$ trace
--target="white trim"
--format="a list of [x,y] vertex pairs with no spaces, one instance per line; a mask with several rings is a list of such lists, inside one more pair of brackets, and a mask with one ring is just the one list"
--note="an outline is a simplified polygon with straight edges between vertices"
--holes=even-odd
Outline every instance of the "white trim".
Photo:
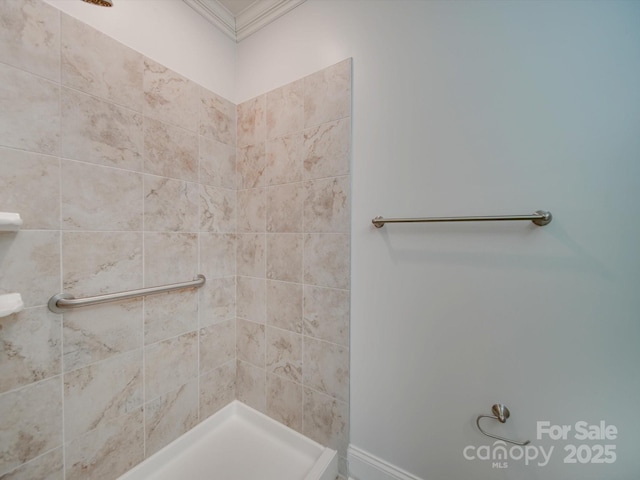
[[189,6],[220,30],[235,41],[238,42],[249,36],[306,1],[307,0],[262,0],[256,1],[241,12],[236,17],[217,0],[182,0]]
[[221,4],[216,0],[182,0],[198,13],[228,36],[235,41],[237,41],[236,34],[236,26],[235,17]]
[[418,477],[371,454],[353,445],[349,445],[347,453],[349,468],[350,480],[423,480]]
[[307,0],[263,0],[255,2],[237,15],[236,20],[236,34],[238,42],[249,36],[306,1]]

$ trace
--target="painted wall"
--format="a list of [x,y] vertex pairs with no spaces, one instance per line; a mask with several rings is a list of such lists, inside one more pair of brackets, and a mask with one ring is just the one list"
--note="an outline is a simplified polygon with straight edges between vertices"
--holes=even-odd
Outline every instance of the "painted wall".
[[[640,5],[636,2],[458,2],[309,0],[284,18],[242,42],[238,48],[238,101],[246,99],[347,57],[353,57],[353,130],[351,400],[351,439],[358,479],[388,478],[357,460],[368,453],[424,479],[453,478],[636,478],[640,470],[638,428],[640,309],[640,229],[637,210],[640,198],[640,89]],[[506,469],[493,469],[491,461],[463,458],[464,446],[492,446],[494,441],[477,433],[474,419],[499,401],[510,407],[513,416],[504,426],[487,420],[486,428],[500,435],[531,440],[533,446],[556,449],[545,467],[510,458]],[[375,215],[404,216],[529,213],[537,209],[550,209],[555,220],[544,228],[530,224],[400,225],[374,229],[369,222]],[[610,464],[565,464],[565,446],[586,444],[582,459],[597,445],[616,445],[617,460]],[[600,423],[616,425],[617,439],[584,441],[574,438],[576,422]],[[567,440],[537,439],[536,421],[573,425]]]
[[[229,100],[235,101],[235,71],[236,43],[209,23],[186,4],[178,0],[122,0],[114,2],[114,7],[108,8],[98,7],[81,1],[69,0],[43,0],[69,15],[80,20],[133,49],[147,56]],[[82,39],[78,37],[77,42],[82,43]]]

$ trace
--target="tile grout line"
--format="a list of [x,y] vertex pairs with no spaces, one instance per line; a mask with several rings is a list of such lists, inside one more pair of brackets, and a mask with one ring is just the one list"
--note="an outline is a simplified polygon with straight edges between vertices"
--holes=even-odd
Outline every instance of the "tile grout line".
[[[198,275],[201,271],[201,264],[202,260],[201,253],[202,244],[201,240],[202,234],[202,227],[201,223],[202,213],[202,203],[199,196],[204,189],[201,176],[202,140],[200,133],[203,121],[202,114],[203,87],[198,88],[199,95],[198,124],[196,125],[197,133],[197,146],[196,171],[198,190],[197,219],[196,218],[198,232],[197,241],[196,270]],[[201,379],[200,348],[200,338],[202,325],[200,304],[201,288],[196,293],[196,319],[197,333],[196,337],[197,343],[197,356],[196,360],[197,368],[197,375],[196,379],[197,387],[197,399],[196,410],[197,416],[196,425],[202,421],[200,401],[201,395]]]
[[[305,384],[305,364],[304,360],[305,356],[305,339],[304,341],[305,325],[304,321],[305,315],[305,294],[306,286],[305,279],[306,264],[307,260],[305,252],[306,236],[302,232],[302,275],[301,282],[302,288],[301,329],[302,336],[301,349],[301,386],[302,390],[301,401],[302,403],[300,408],[301,414],[301,431],[304,435],[306,431],[305,424],[305,405],[306,401]],[[299,133],[301,136],[304,147],[304,133],[306,98],[306,81],[302,81],[302,129]],[[302,204],[301,214],[302,218],[301,222],[302,224],[301,228],[304,233],[306,229],[304,202],[307,196],[303,193],[301,200]],[[298,161],[301,162],[300,169],[302,180],[303,190],[306,190],[304,178],[304,167],[305,159],[303,154]]]
[[[142,316],[141,323],[142,343],[141,347],[142,353],[142,395],[143,399],[142,410],[142,430],[143,434],[142,443],[142,448],[143,460],[147,458],[147,449],[146,440],[147,436],[146,425],[146,406],[147,398],[146,385],[147,381],[146,374],[146,354],[145,323],[147,303],[146,298],[142,297]],[[142,113],[142,122],[143,140],[141,143],[142,169],[142,190],[141,194],[142,208],[142,230],[141,234],[142,240],[142,285],[146,286],[145,266],[147,261],[146,242],[146,212],[145,195],[147,180],[145,172],[146,170],[146,151],[144,137],[144,132],[146,132],[146,117]],[[142,92],[143,96],[142,109],[144,112],[144,61],[142,70],[143,80]]]
[[[262,143],[262,147],[264,167],[262,173],[258,179],[257,186],[261,195],[261,202],[264,207],[264,218],[262,224],[260,233],[264,232],[266,234],[267,229],[267,218],[268,214],[267,205],[267,190],[264,184],[264,170],[266,167],[266,152],[267,120],[268,116],[267,107],[267,94],[260,95],[263,103],[262,107],[264,124],[264,130],[263,135],[257,143],[258,147]],[[267,296],[266,283],[266,261],[267,257],[266,246],[266,235],[265,236],[265,270],[265,277],[260,281],[264,290],[264,302],[261,313],[264,320],[264,335],[263,339],[264,343],[263,370],[264,387],[263,391],[264,405],[264,413],[268,415],[268,389],[267,384],[268,380],[267,375],[267,357],[268,341],[266,323],[267,323],[266,312],[266,300]]]
[[235,203],[236,208],[234,209],[235,223],[235,239],[234,286],[234,321],[235,325],[234,346],[235,357],[234,388],[234,399],[239,401],[238,374],[238,287],[238,236],[239,232],[238,223],[238,204],[239,178],[239,170],[238,165],[239,161],[238,148],[239,113],[238,105],[235,106],[236,139],[234,149],[235,153],[234,156],[235,160],[234,171]]
[[[58,166],[58,201],[59,215],[58,222],[59,254],[59,266],[60,272],[59,283],[60,291],[63,291],[64,283],[63,257],[62,212],[62,195],[63,195],[62,182],[62,77],[62,16],[59,10],[57,13],[58,29],[59,34],[58,39],[57,51],[59,63],[58,79],[59,79],[58,111],[59,125]],[[66,461],[67,457],[66,434],[66,428],[65,388],[64,347],[64,314],[60,314],[61,343],[60,347],[61,351],[60,365],[61,371],[61,397],[62,419],[61,426],[62,430],[61,434],[62,446],[62,470],[63,478],[67,478],[67,468]]]

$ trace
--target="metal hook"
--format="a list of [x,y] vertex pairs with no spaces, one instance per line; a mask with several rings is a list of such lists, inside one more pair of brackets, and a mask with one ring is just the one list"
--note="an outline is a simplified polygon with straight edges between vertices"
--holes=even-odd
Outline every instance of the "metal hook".
[[505,423],[510,416],[510,411],[505,405],[501,404],[494,404],[492,407],[492,411],[493,415],[479,415],[476,420],[477,426],[481,433],[489,437],[508,442],[516,445],[523,446],[528,445],[531,441],[520,442],[512,440],[499,436],[488,433],[483,430],[480,425],[480,418],[489,418],[497,420],[501,423]]

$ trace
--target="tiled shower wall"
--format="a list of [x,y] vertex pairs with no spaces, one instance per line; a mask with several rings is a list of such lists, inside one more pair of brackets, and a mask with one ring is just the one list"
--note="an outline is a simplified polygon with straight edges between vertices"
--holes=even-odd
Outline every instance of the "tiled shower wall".
[[341,473],[346,474],[346,450],[348,445],[350,236],[350,157],[351,61],[347,60],[331,67],[238,105],[237,311],[237,396],[240,400],[314,439],[339,451],[342,458]]
[[[236,106],[39,0],[1,0],[0,7],[0,211],[18,211],[26,222],[19,233],[0,233],[0,293],[21,292],[27,307],[23,312],[0,319],[0,479],[113,479],[235,398],[235,344]],[[77,310],[61,315],[47,311],[47,298],[61,291],[83,296],[191,280],[199,272],[207,276],[207,284],[201,288]]]
[[[0,320],[0,479],[113,479],[237,397],[341,453],[343,474],[348,436],[350,60],[239,105],[237,142],[235,105],[38,0],[2,0],[0,12],[0,211],[18,211],[26,222],[19,233],[0,233],[0,293],[21,292],[27,309]],[[190,280],[199,272],[207,276],[207,285],[196,291],[182,291],[53,315],[45,306],[49,296],[62,291],[82,296]]]

